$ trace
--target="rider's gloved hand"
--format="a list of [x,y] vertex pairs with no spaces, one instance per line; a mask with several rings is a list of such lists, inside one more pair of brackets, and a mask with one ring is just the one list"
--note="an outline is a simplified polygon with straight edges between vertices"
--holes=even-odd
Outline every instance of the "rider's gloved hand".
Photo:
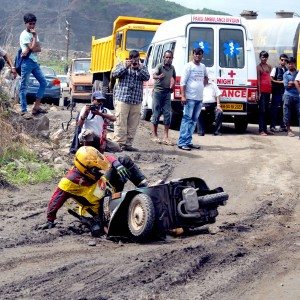
[[56,223],[55,223],[51,221],[47,221],[47,222],[39,226],[38,229],[44,230],[46,229],[50,229],[55,227]]
[[117,160],[112,163],[113,167],[114,167],[124,183],[128,180],[129,176],[129,173],[127,169]]

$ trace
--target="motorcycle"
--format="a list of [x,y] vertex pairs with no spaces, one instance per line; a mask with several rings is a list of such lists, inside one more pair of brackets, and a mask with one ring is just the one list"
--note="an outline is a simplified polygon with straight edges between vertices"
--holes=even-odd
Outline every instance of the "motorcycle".
[[186,178],[176,179],[153,186],[138,188],[108,195],[103,198],[102,205],[102,213],[101,220],[92,214],[92,210],[86,207],[84,211],[91,213],[92,217],[88,217],[80,213],[80,209],[76,211],[72,209],[67,210],[73,215],[90,228],[92,235],[99,235],[100,224],[104,225],[108,239],[128,238],[136,242],[142,242],[154,238],[164,238],[169,231],[176,228],[191,229],[197,228],[205,225],[215,223],[218,212],[219,205],[225,205],[229,197],[227,193],[220,187],[210,190],[203,179],[195,177]]

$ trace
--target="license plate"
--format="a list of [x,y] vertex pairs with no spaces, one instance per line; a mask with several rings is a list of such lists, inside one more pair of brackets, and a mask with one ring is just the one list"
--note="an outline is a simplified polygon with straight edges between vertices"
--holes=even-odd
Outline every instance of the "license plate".
[[221,103],[221,108],[224,110],[229,110],[242,111],[243,109],[243,104],[226,103]]

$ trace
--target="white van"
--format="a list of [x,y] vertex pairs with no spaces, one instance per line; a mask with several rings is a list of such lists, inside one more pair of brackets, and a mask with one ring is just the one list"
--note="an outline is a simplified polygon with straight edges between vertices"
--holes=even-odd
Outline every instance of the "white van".
[[[222,92],[221,103],[224,113],[224,122],[234,122],[236,129],[241,132],[245,131],[252,113],[257,113],[257,80],[255,55],[251,37],[246,27],[245,19],[240,17],[209,15],[185,15],[161,24],[155,34],[149,48],[145,62],[151,75],[152,75],[156,65],[162,62],[163,58],[163,53],[167,50],[172,50],[174,54],[173,64],[175,68],[177,77],[176,79],[175,90],[172,96],[172,116],[171,127],[177,127],[180,122],[182,111],[180,87],[180,79],[184,65],[192,59],[192,52],[194,48],[201,47],[204,51],[204,56],[202,62],[206,65],[209,75],[211,73]],[[153,78],[151,77],[149,81],[144,84],[144,90],[142,110],[142,119],[150,120],[152,112],[152,104]]]

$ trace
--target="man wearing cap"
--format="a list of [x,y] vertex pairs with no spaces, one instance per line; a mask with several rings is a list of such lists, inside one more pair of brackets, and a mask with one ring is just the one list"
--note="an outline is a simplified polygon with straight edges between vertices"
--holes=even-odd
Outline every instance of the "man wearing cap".
[[114,122],[116,118],[108,109],[104,107],[104,103],[106,99],[101,91],[95,91],[92,95],[92,104],[84,106],[81,110],[79,116],[77,125],[81,127],[81,131],[78,137],[79,138],[79,142],[85,146],[93,146],[101,152],[120,152],[121,150],[119,144],[114,142],[107,138],[106,133],[106,129],[109,122]]

